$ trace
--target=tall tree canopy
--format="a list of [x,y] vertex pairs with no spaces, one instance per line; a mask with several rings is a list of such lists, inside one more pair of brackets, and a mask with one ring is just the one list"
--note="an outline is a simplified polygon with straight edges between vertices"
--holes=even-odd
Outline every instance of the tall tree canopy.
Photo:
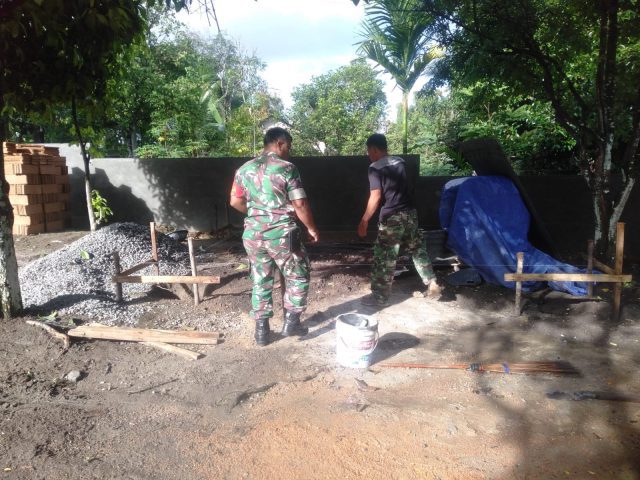
[[[556,121],[576,142],[580,167],[593,193],[593,204],[596,224],[595,238],[601,251],[607,249],[638,173],[638,146],[640,141],[640,10],[637,1],[600,0],[594,2],[560,2],[548,0],[520,0],[509,2],[494,0],[429,0],[424,2],[424,10],[437,21],[438,39],[447,49],[446,61],[441,64],[440,77],[454,86],[469,86],[480,80],[499,82],[509,87],[513,94],[548,102],[552,107]],[[624,186],[620,195],[614,196],[610,187],[611,175],[615,170],[622,173]]]
[[422,0],[370,0],[365,8],[365,20],[362,34],[364,38],[359,47],[359,51],[367,58],[373,61],[389,73],[402,93],[402,120],[403,128],[402,151],[407,154],[408,142],[408,103],[409,95],[419,77],[423,74],[429,65],[439,54],[433,47],[430,31],[434,23],[431,17],[422,10]]
[[361,59],[322,76],[313,77],[311,81],[296,88],[292,95],[294,101],[290,114],[290,120],[296,135],[294,147],[298,154],[352,155],[363,153],[366,139],[370,134],[380,129],[386,106],[386,99],[383,89],[383,82],[377,79],[375,71]]
[[[130,43],[142,29],[144,12],[142,3],[123,0],[94,0],[67,2],[62,0],[31,1],[8,0],[2,3],[0,10],[0,114],[0,132],[2,139],[6,138],[6,119],[10,109],[35,110],[46,110],[56,103],[73,103],[74,109],[78,102],[88,101],[103,94],[108,66],[120,48]],[[20,310],[22,306],[12,234],[13,212],[8,197],[8,185],[4,177],[4,156],[0,148],[0,177],[2,184],[0,199],[0,293],[4,318]]]

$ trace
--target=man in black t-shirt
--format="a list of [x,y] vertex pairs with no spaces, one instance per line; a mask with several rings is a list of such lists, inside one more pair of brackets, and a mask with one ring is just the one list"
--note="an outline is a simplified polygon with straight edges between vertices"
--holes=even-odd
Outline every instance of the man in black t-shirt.
[[372,294],[362,299],[364,305],[384,306],[388,305],[396,262],[401,247],[405,247],[406,251],[411,254],[417,271],[426,287],[428,296],[438,296],[440,291],[422,236],[418,228],[417,214],[409,188],[404,160],[399,157],[389,156],[386,137],[381,134],[372,134],[367,141],[367,151],[371,164],[368,170],[370,194],[367,206],[358,227],[358,234],[361,238],[366,236],[369,221],[382,203],[379,220],[378,234],[374,247],[374,262],[371,279],[371,288]]

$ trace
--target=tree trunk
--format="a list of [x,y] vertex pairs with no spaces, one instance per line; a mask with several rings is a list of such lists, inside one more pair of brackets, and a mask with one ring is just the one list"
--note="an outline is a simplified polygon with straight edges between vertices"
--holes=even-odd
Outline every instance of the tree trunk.
[[4,106],[1,91],[0,93],[0,211],[0,298],[3,317],[7,319],[19,313],[23,309],[18,272],[18,268],[12,231],[14,220],[13,209],[8,198],[9,187],[4,175],[4,148],[1,140],[6,138],[6,126],[5,119],[1,114]]
[[129,140],[128,145],[129,155],[131,158],[135,157],[135,151],[137,148],[137,135],[136,128],[132,126],[129,132]]
[[609,255],[614,242],[611,232],[615,230],[615,223],[612,218],[611,184],[612,159],[616,125],[613,112],[615,103],[616,85],[616,62],[618,31],[617,22],[618,5],[617,0],[600,0],[598,4],[600,19],[599,27],[600,37],[595,87],[596,87],[596,102],[598,133],[598,137],[596,141],[598,152],[591,172],[594,200],[596,248],[600,254]]
[[86,150],[86,145],[82,135],[78,120],[76,100],[74,96],[72,99],[72,118],[77,137],[80,145],[84,166],[84,172],[85,194],[87,206],[90,229],[92,232],[96,230],[96,222],[91,200],[91,192],[92,190],[90,174],[90,160],[88,152]]
[[403,127],[403,134],[402,146],[403,154],[408,154],[408,103],[409,91],[404,91],[402,97],[402,116],[403,118],[402,122]]

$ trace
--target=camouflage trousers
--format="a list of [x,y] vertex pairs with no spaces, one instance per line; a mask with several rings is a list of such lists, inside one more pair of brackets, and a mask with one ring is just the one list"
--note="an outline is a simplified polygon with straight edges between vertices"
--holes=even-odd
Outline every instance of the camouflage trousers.
[[405,249],[407,253],[411,254],[415,267],[423,282],[426,286],[435,276],[422,235],[418,228],[417,212],[413,210],[395,213],[379,224],[377,237],[374,247],[374,262],[371,279],[371,292],[378,298],[387,299],[390,295],[397,258],[401,248]]
[[298,252],[290,252],[287,243],[287,237],[270,240],[256,240],[244,239],[243,243],[251,265],[251,276],[253,283],[251,303],[252,307],[250,314],[253,319],[264,318],[269,318],[273,316],[273,306],[272,293],[276,271],[280,270],[284,278],[285,284],[285,291],[283,299],[284,308],[288,311],[295,312],[302,312],[306,309],[310,278],[310,266],[307,254],[303,244]]

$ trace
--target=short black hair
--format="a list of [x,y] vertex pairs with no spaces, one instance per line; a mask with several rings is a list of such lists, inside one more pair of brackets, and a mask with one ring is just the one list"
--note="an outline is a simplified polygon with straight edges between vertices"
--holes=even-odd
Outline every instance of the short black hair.
[[388,148],[387,140],[384,134],[376,133],[368,137],[366,144],[367,147],[374,147],[386,151]]
[[288,144],[292,143],[292,137],[290,133],[286,129],[279,127],[274,127],[266,131],[264,138],[264,145],[265,147],[280,140],[285,140]]

